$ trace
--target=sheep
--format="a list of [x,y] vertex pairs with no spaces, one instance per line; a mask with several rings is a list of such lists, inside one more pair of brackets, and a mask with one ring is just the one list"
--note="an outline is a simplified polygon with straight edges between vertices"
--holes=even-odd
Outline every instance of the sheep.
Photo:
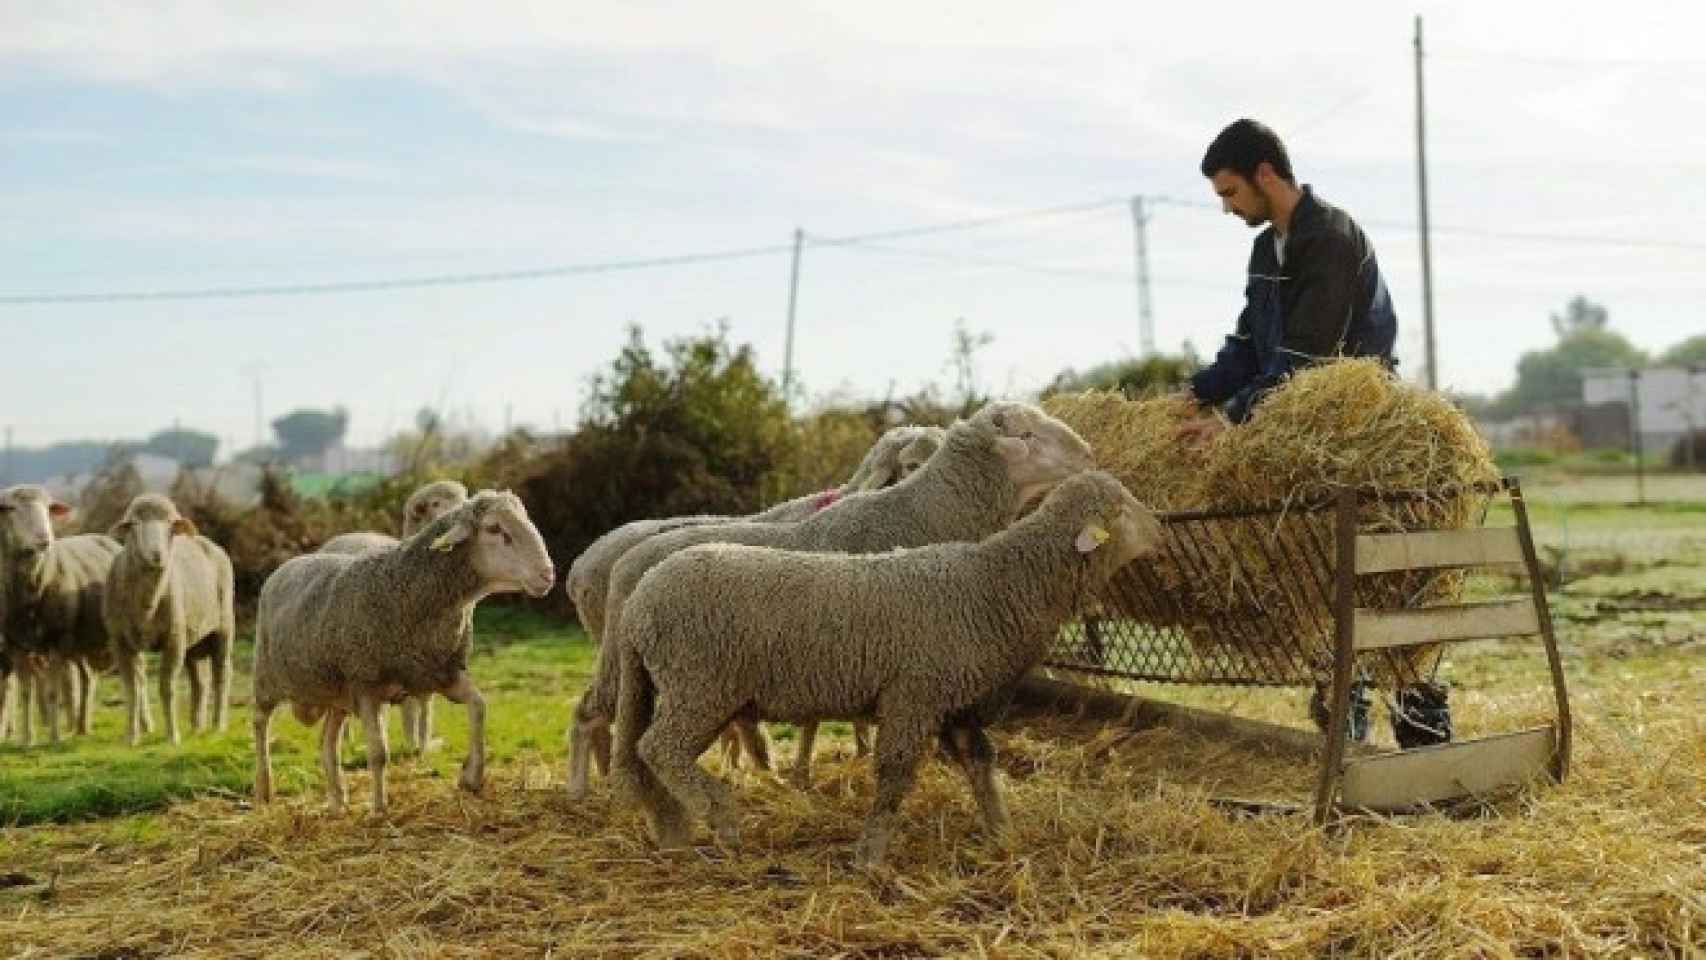
[[[0,590],[5,596],[7,641],[14,656],[40,657],[47,675],[39,685],[51,742],[59,742],[60,698],[66,695],[75,708],[75,731],[81,734],[89,733],[99,673],[112,665],[111,649],[101,613],[102,593],[119,545],[103,533],[57,538],[51,520],[68,514],[71,508],[35,485],[16,485],[0,491]],[[34,741],[29,716],[22,719],[26,745]],[[28,712],[29,685],[25,683],[22,710]]]
[[[845,485],[791,500],[744,519],[761,523],[799,522],[850,493],[885,488],[912,474],[937,450],[945,433],[940,427],[904,425],[889,429],[872,445]],[[634,521],[612,530],[588,546],[570,565],[564,586],[590,639],[601,648],[605,629],[605,605],[612,568],[627,551],[648,538],[685,527],[730,522],[732,517],[698,515],[683,517]],[[584,715],[580,708],[591,704],[584,696],[578,703],[569,729],[570,749],[566,786],[571,799],[585,795],[590,767],[595,763],[601,775],[608,769],[610,741],[606,711]],[[769,769],[768,749],[761,733],[752,725],[736,725],[733,732],[759,769]]]
[[[113,564],[103,599],[103,618],[117,655],[128,704],[127,735],[132,746],[140,743],[144,717],[147,713],[143,653],[157,651],[160,656],[160,691],[167,739],[176,746],[180,741],[175,695],[177,675],[187,666],[191,690],[193,730],[207,728],[210,696],[213,730],[223,732],[226,726],[235,630],[233,566],[224,549],[198,533],[192,521],[182,516],[169,498],[154,493],[136,497],[109,534],[123,545]],[[207,687],[202,675],[204,662],[211,667],[212,690]]]
[[338,737],[349,713],[356,712],[363,722],[376,813],[386,808],[385,776],[388,749],[378,705],[434,691],[468,707],[470,747],[458,781],[461,789],[477,793],[483,785],[485,702],[468,669],[474,604],[493,593],[523,591],[538,598],[555,584],[555,570],[543,541],[519,498],[508,492],[481,491],[395,548],[358,555],[311,554],[287,560],[263,585],[257,617],[253,685],[253,730],[256,753],[255,800],[264,803],[273,799],[269,734],[273,710],[288,699],[298,719],[308,725],[324,716],[321,757],[331,807],[340,812],[348,804],[338,757]]
[[[438,518],[467,500],[468,492],[462,483],[452,480],[437,480],[421,486],[411,493],[403,507],[402,539],[407,539]],[[431,695],[406,697],[401,704],[404,739],[410,749],[420,755],[430,752],[436,744],[432,737],[433,703]],[[319,553],[361,554],[370,550],[395,548],[400,539],[374,532],[352,532],[333,537],[320,547]]]
[[[615,566],[605,607],[607,636],[618,635],[625,601],[647,570],[672,553],[694,544],[715,542],[747,544],[810,552],[869,553],[950,541],[976,541],[1007,526],[1027,502],[1067,477],[1094,466],[1089,445],[1067,425],[1030,404],[997,401],[949,429],[938,452],[912,476],[888,490],[855,494],[799,524],[775,526],[741,523],[683,529],[651,538],[626,553]],[[584,716],[608,718],[614,710],[620,670],[615,656],[605,656],[580,706]],[[801,728],[801,741],[790,778],[797,787],[808,787],[810,759],[816,728],[810,725]]]
[[706,818],[720,845],[738,850],[739,832],[728,787],[701,769],[696,760],[731,714],[796,722],[878,717],[876,796],[854,856],[858,866],[877,866],[884,858],[899,807],[934,736],[963,769],[989,834],[1000,838],[1009,822],[984,725],[984,707],[1045,656],[1061,625],[1122,566],[1157,550],[1162,535],[1158,521],[1110,474],[1092,470],[1060,483],[1031,515],[977,543],[947,543],[866,556],[785,551],[744,545],[706,544],[677,552],[648,572],[625,606],[613,641],[623,670],[612,778],[620,794],[640,804],[661,847],[681,847],[691,839],[687,814]]

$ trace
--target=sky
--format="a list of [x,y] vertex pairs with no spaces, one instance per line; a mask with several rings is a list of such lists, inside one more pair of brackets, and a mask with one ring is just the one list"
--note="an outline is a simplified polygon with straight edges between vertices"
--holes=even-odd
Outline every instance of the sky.
[[[227,454],[256,442],[256,400],[265,421],[298,407],[348,407],[352,445],[375,445],[429,404],[497,429],[507,423],[547,430],[575,423],[592,373],[606,367],[636,323],[651,343],[705,332],[721,320],[778,380],[784,364],[792,232],[803,229],[794,365],[805,400],[907,393],[954,378],[948,359],[955,323],[992,338],[976,355],[982,389],[1022,397],[1056,375],[1140,351],[1130,196],[1146,196],[1156,344],[1211,355],[1236,319],[1251,231],[1217,210],[1196,165],[1213,134],[1240,115],[1268,121],[1287,141],[1299,178],[1358,219],[1373,240],[1400,315],[1400,370],[1420,375],[1422,309],[1415,146],[1413,16],[1424,17],[1434,300],[1441,386],[1486,394],[1509,386],[1519,354],[1553,342],[1548,316],[1578,292],[1608,306],[1612,327],[1651,352],[1705,331],[1706,65],[1696,46],[1706,11],[1693,5],[1627,2],[1574,12],[1554,3],[827,3],[293,3],[0,1],[0,332],[6,343],[0,419],[21,447],[72,439],[139,438],[177,422],[221,436]],[[90,295],[370,283],[740,253],[746,255],[468,284],[233,298],[77,301]],[[825,241],[970,221],[988,224],[846,244]]]

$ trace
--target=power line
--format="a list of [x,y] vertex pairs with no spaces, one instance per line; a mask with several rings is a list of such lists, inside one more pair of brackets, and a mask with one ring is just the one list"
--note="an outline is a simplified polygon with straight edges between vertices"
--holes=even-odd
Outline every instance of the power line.
[[[503,271],[438,274],[417,277],[319,283],[104,292],[81,294],[24,294],[0,295],[0,305],[48,305],[209,300],[321,295],[490,284],[676,266],[768,256],[793,252],[793,244],[780,244],[737,249],[628,260],[599,262]],[[842,237],[813,237],[814,244],[834,246],[876,240],[906,238],[982,228],[1007,223],[1079,213],[1126,202],[1120,199],[1105,199]]]
[[[887,246],[849,238],[842,238],[830,245],[836,248],[852,252],[867,252],[958,265],[1000,268],[1044,275],[1125,284],[1131,283],[1129,274],[1118,271],[1085,268],[1051,267],[1022,261],[947,253]],[[817,244],[816,238],[807,237],[809,243]]]
[[1445,52],[1429,52],[1428,59],[1455,61],[1493,61],[1568,68],[1622,68],[1626,67],[1661,68],[1706,68],[1706,60],[1631,58],[1581,58],[1525,54],[1510,52],[1463,50],[1449,50]]

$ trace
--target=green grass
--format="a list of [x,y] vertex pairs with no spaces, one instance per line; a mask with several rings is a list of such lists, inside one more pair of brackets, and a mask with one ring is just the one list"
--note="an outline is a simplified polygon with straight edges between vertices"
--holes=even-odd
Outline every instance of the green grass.
[[[155,696],[156,733],[135,749],[124,743],[122,688],[109,677],[101,684],[93,734],[48,746],[38,725],[38,745],[27,750],[13,741],[0,746],[0,825],[64,822],[157,811],[176,801],[200,795],[248,796],[254,776],[249,697],[250,641],[245,637],[239,644],[228,731],[222,734],[188,734],[187,684],[180,694],[180,721],[187,733],[181,746],[165,744]],[[583,687],[597,653],[579,628],[517,607],[487,606],[477,610],[472,671],[487,701],[487,763],[522,761],[555,764],[561,761],[570,700]],[[283,794],[323,789],[317,765],[317,732],[298,724],[286,706],[276,714],[273,726],[275,786]],[[424,758],[401,758],[416,770],[452,783],[467,746],[466,710],[441,698],[436,703],[436,733],[445,746]],[[395,756],[401,743],[400,711],[388,710],[389,738]],[[345,766],[363,767],[366,755],[360,745],[345,748]]]

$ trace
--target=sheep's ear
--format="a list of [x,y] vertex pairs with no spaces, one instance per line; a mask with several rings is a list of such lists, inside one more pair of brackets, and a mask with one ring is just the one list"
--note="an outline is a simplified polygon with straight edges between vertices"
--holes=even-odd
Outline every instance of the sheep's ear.
[[1075,541],[1075,549],[1082,554],[1089,554],[1111,539],[1111,535],[1107,529],[1098,522],[1092,520],[1082,528]]
[[175,535],[190,536],[199,536],[199,530],[189,518],[179,516],[172,524],[172,532]]
[[72,509],[69,505],[57,500],[53,500],[49,502],[48,511],[51,516],[58,517],[62,517],[71,513]]
[[431,545],[431,549],[441,552],[449,552],[471,535],[472,529],[469,525],[463,522],[455,522],[449,529],[434,540]]
[[131,522],[127,521],[120,521],[112,526],[108,532],[108,536],[115,540],[123,542],[127,538],[132,526]]
[[996,448],[1006,462],[1010,464],[1020,463],[1030,458],[1030,446],[1023,438],[1001,436],[996,438]]
[[885,489],[895,478],[895,471],[891,469],[884,469],[880,468],[873,471],[858,489],[862,491],[873,491]]

